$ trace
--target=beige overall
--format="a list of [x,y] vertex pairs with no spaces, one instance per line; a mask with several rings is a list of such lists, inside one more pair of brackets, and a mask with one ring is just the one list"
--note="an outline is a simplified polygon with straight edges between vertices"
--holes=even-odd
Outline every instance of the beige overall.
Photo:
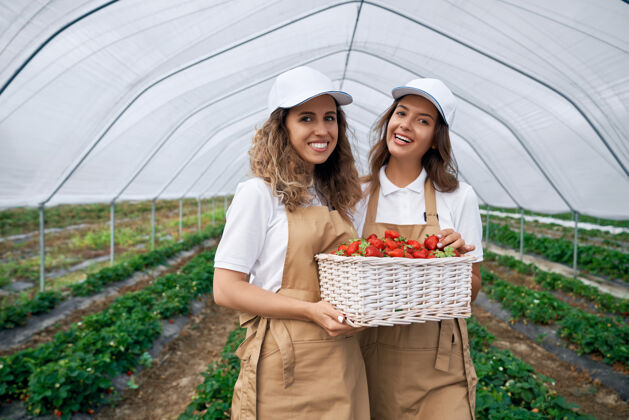
[[[474,418],[475,398],[477,378],[470,356],[466,324],[464,319],[432,321],[417,324],[370,328],[360,333],[360,339],[367,372],[371,413],[371,419],[384,420],[420,419],[431,420],[458,420]],[[370,197],[363,232],[363,238],[374,232],[381,238],[386,230],[395,230],[408,239],[424,240],[427,234],[437,234],[440,230],[436,209],[435,192],[431,182],[427,180],[424,188],[426,207],[426,225],[401,225],[376,223],[375,219],[378,206],[379,189]]]
[[[247,327],[247,337],[236,353],[241,358],[241,370],[234,391],[232,407],[232,419],[328,419],[333,420],[346,419],[369,420],[369,404],[365,369],[357,336],[330,337],[326,331],[314,323],[295,320],[269,318],[244,314],[241,317],[241,325]],[[321,252],[331,252],[340,243],[357,236],[353,227],[342,218],[337,211],[330,211],[325,207],[306,207],[287,213],[289,238],[284,267],[280,294],[315,303],[320,300],[318,275],[314,255]]]

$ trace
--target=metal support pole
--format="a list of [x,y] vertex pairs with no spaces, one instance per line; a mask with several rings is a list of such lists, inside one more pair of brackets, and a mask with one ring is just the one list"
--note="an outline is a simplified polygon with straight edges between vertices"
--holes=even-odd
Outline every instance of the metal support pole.
[[214,225],[216,221],[215,214],[216,207],[215,204],[215,197],[212,197],[212,225]]
[[40,290],[42,293],[45,289],[45,238],[44,205],[41,205],[40,208]]
[[110,266],[114,266],[115,250],[114,252],[115,242],[115,238],[114,234],[115,230],[115,203],[116,202],[112,201],[110,207]]
[[201,229],[201,201],[200,196],[197,200],[198,206],[198,230],[200,233]]
[[182,206],[182,199],[180,199],[179,202],[179,239],[181,242],[182,238],[182,215],[183,211]]
[[578,277],[577,276],[577,267],[578,245],[578,212],[574,212],[574,243],[573,262],[573,266],[574,278]]
[[489,226],[490,220],[489,215],[490,207],[491,206],[487,205],[486,212],[486,225],[485,244],[486,248],[488,248],[489,244]]
[[156,220],[155,213],[155,204],[156,206],[155,200],[152,200],[152,209],[151,230],[151,250],[155,249],[155,218]]
[[522,262],[523,258],[524,238],[524,211],[521,207],[521,215],[520,244],[520,259]]

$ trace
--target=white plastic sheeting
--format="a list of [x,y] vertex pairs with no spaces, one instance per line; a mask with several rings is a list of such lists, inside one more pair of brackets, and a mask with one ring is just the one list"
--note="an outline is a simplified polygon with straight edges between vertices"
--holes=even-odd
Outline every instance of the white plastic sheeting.
[[248,150],[254,127],[265,119],[266,94],[276,74],[304,63],[320,70],[353,95],[356,102],[347,108],[359,170],[366,173],[370,126],[390,102],[390,89],[418,76],[442,78],[459,100],[451,136],[462,179],[473,185],[481,201],[494,206],[517,207],[548,213],[571,211],[607,218],[629,219],[629,5],[619,0],[510,1],[506,0],[309,1],[103,0],[0,0],[0,207],[187,197],[208,197],[231,192],[248,172]]

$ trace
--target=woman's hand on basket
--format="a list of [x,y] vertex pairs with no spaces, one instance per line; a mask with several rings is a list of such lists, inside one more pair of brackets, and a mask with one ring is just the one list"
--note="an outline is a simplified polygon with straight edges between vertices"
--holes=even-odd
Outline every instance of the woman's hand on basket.
[[440,244],[443,244],[443,247],[451,247],[457,250],[460,254],[464,254],[472,251],[475,249],[475,245],[471,244],[466,244],[460,233],[457,232],[450,228],[441,230],[437,235],[440,240]]
[[332,337],[343,335],[351,335],[363,330],[367,327],[355,328],[345,323],[345,318],[343,314],[337,310],[328,302],[322,300],[312,304],[309,311],[309,318],[325,330]]

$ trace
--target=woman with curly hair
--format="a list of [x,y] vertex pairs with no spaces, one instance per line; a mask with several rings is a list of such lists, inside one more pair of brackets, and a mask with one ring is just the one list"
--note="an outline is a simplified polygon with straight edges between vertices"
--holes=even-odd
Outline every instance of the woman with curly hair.
[[[442,81],[435,79],[416,79],[392,90],[393,102],[376,123],[374,133],[376,141],[370,152],[370,170],[365,187],[367,198],[357,206],[356,225],[364,238],[373,233],[381,237],[386,230],[396,230],[404,237],[421,241],[428,235],[438,235],[438,248],[449,246],[482,259],[480,214],[475,193],[469,185],[458,181],[456,163],[452,154],[449,132],[455,113],[455,97]],[[476,376],[470,356],[466,325],[462,318],[371,329],[361,332],[360,337],[367,373],[372,418],[380,420],[415,419],[472,419],[474,415]],[[481,283],[479,265],[474,262],[472,272],[472,299],[477,295]]]
[[232,419],[285,419],[301,415],[309,419],[365,419],[370,417],[365,370],[355,329],[344,323],[344,315],[320,298],[315,254],[333,250],[340,243],[356,236],[349,213],[361,197],[361,188],[346,132],[348,126],[341,106],[352,102],[352,97],[346,93],[334,90],[332,83],[326,76],[308,67],[299,67],[277,76],[269,95],[270,116],[254,136],[250,156],[253,178],[239,184],[226,217],[226,226],[215,258],[214,297],[217,304],[241,311],[241,325],[247,327],[247,337],[236,353],[241,358],[241,371],[234,390],[232,409]]

